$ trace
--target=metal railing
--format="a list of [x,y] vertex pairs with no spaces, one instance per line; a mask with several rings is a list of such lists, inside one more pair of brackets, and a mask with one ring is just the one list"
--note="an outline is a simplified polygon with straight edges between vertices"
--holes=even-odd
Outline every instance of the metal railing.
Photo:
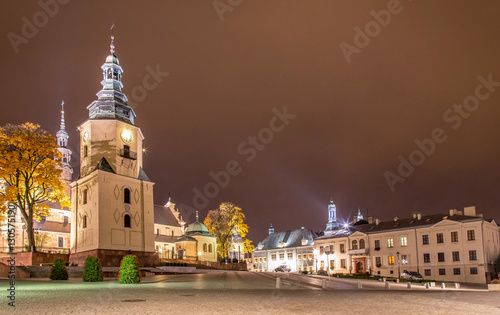
[[120,156],[123,157],[135,160],[137,159],[137,153],[129,150],[121,149],[120,150]]

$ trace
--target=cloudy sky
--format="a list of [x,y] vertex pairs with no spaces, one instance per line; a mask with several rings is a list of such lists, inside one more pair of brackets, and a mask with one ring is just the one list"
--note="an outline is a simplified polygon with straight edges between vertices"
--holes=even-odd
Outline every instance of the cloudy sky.
[[[141,128],[146,138],[145,171],[155,183],[155,203],[164,205],[170,193],[174,202],[183,204],[188,222],[195,219],[191,209],[199,208],[201,218],[223,201],[232,201],[243,208],[250,226],[250,237],[256,243],[264,238],[271,222],[278,231],[306,226],[320,231],[327,222],[327,206],[332,194],[341,218],[346,220],[354,215],[359,205],[363,213],[383,220],[410,216],[416,212],[431,214],[475,205],[480,213],[499,222],[500,154],[500,25],[498,1],[367,1],[297,0],[140,1],[58,1],[44,9],[35,1],[8,1],[2,7],[0,58],[1,125],[34,121],[53,134],[58,130],[61,99],[66,103],[66,123],[74,156],[74,167],[78,170],[79,139],[76,127],[88,118],[87,106],[96,98],[102,76],[100,67],[109,53],[110,27],[114,22],[116,53],[124,70],[124,90],[137,114],[136,125]],[[217,184],[211,176],[227,170],[228,162],[232,172],[227,183]],[[194,198],[196,189],[206,197],[207,203]],[[144,83],[151,71],[157,74]]]

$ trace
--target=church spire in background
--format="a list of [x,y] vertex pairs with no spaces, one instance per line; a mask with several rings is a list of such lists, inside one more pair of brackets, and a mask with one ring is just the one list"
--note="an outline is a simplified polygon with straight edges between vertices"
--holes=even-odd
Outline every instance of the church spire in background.
[[65,128],[64,102],[63,100],[61,103],[61,113],[60,130],[56,132],[57,143],[59,147],[58,149],[63,156],[61,160],[63,165],[63,171],[61,174],[61,178],[66,181],[71,181],[73,170],[70,164],[71,160],[72,151],[68,148],[67,149],[69,136]]

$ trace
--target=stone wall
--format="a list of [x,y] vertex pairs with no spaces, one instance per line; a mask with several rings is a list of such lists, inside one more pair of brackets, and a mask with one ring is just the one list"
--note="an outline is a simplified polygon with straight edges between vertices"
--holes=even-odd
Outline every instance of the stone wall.
[[69,254],[52,254],[40,252],[23,252],[19,253],[12,253],[0,258],[0,262],[6,264],[8,260],[9,260],[11,256],[15,257],[16,266],[31,266],[35,265],[35,266],[43,264],[52,264],[55,259],[62,259],[66,264],[69,260]]
[[[96,249],[97,250],[92,250],[71,254],[69,258],[70,265],[75,266],[84,266],[85,260],[88,257],[96,257],[100,258],[103,267],[119,267],[122,258],[130,253],[128,251]],[[156,267],[159,263],[159,259],[157,253],[153,252],[132,252],[132,254],[137,256],[139,260],[140,267]]]
[[[14,280],[20,278],[30,278],[30,273],[28,269],[26,267],[22,266],[15,266],[15,278],[10,280],[16,281]],[[9,273],[11,266],[7,264],[0,263],[0,277],[4,278],[8,278],[9,277]]]

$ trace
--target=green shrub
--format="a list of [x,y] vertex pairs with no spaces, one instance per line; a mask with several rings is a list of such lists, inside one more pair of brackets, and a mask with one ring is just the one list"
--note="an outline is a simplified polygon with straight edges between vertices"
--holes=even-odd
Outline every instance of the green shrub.
[[122,258],[119,274],[119,283],[126,284],[135,284],[141,282],[141,276],[139,268],[139,264],[138,257],[134,255],[127,255]]
[[53,262],[50,275],[50,279],[55,280],[68,280],[68,272],[65,265],[64,261],[61,259],[57,259]]
[[87,257],[85,261],[84,271],[83,276],[83,281],[86,282],[99,282],[103,281],[103,276],[102,265],[100,259],[96,257]]

